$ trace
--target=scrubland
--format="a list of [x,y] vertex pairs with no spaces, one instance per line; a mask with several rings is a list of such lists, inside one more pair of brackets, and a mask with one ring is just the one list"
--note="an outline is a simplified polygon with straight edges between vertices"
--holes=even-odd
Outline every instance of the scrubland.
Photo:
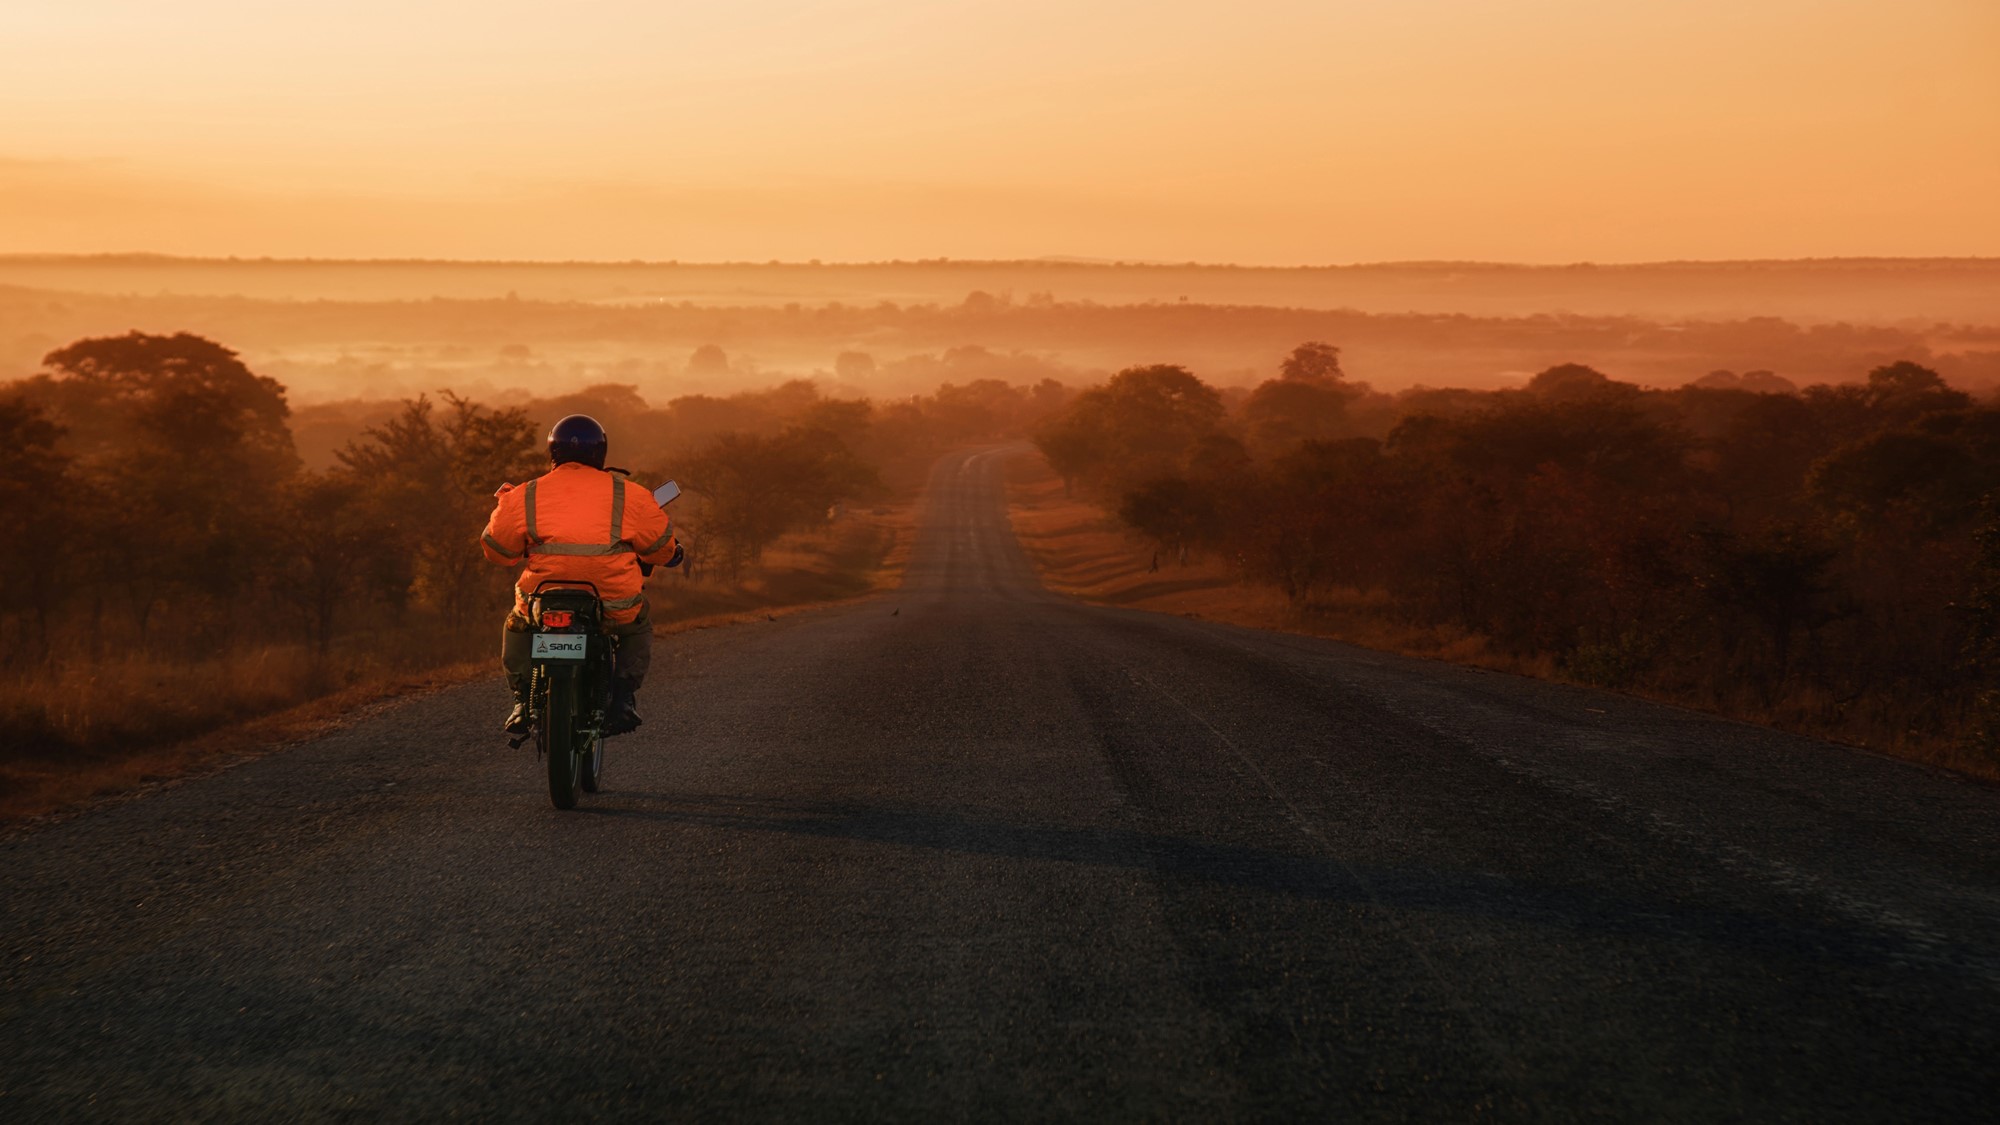
[[[1296,601],[1273,586],[1246,580],[1241,568],[1210,550],[1195,550],[1184,560],[1163,556],[1159,546],[1092,501],[1065,494],[1061,481],[1036,453],[1009,462],[1008,487],[1010,521],[1046,587],[1091,602],[1333,639],[1375,650],[1596,687],[1607,685],[1587,669],[1568,668],[1555,653],[1504,650],[1488,636],[1454,624],[1416,622],[1384,591],[1339,586]],[[1744,682],[1731,690],[1695,690],[1659,683],[1627,682],[1620,691],[1873,749],[1926,764],[2000,782],[2000,763],[1965,713],[1914,714],[1909,708],[1854,709],[1823,687],[1803,683],[1776,695]]]
[[[77,653],[21,672],[0,689],[0,722],[10,733],[10,749],[0,756],[0,821],[29,816],[217,766],[336,727],[367,706],[496,674],[499,613],[489,620],[450,633],[423,612],[377,628],[355,630],[324,655],[301,643],[229,645],[205,654],[132,651],[91,657]],[[913,536],[912,501],[899,497],[815,530],[785,534],[768,548],[760,562],[735,579],[657,572],[647,589],[656,633],[667,636],[689,630],[753,621],[859,598],[896,585]],[[493,729],[466,730],[467,740],[498,740]]]
[[1336,635],[1365,644],[1638,693],[1839,739],[1988,777],[2000,775],[2000,407],[1959,391],[1924,366],[1902,360],[1867,371],[1862,382],[1801,387],[1728,372],[1673,391],[1648,390],[1576,364],[1548,368],[1519,391],[1378,396],[1344,379],[1337,347],[1313,342],[1295,349],[1275,378],[1234,399],[1177,366],[1135,367],[1080,395],[1038,431],[1037,444],[1057,479],[1017,487],[1026,541],[1057,582],[1086,596]]
[[608,420],[646,483],[677,475],[689,491],[670,510],[690,547],[684,568],[655,572],[648,589],[656,628],[667,633],[857,598],[894,582],[909,546],[916,481],[940,448],[1019,429],[1031,392],[1000,386],[955,388],[885,407],[826,399],[806,383],[721,398],[695,396],[658,406],[615,390],[496,409],[449,394],[361,410],[326,469],[305,468],[295,452],[284,388],[203,337],[130,335],[82,340],[52,356],[49,373],[0,389],[0,497],[20,534],[0,546],[0,574],[14,595],[0,610],[0,723],[10,733],[0,757],[0,817],[18,817],[203,766],[250,746],[241,729],[277,741],[367,701],[495,671],[499,626],[513,573],[483,561],[476,542],[497,485],[543,471],[539,437],[562,414],[588,410]]
[[[929,286],[1029,275],[949,266],[839,278],[922,280],[910,301],[714,305],[558,294],[430,300],[298,300],[297,278],[256,297],[0,287],[0,317],[33,330],[7,341],[27,370],[0,388],[0,503],[12,525],[0,551],[0,721],[12,735],[0,760],[0,815],[22,815],[297,735],[369,701],[488,671],[509,578],[473,548],[496,485],[539,472],[538,437],[556,417],[589,412],[613,432],[613,460],[649,484],[677,476],[690,491],[673,512],[693,543],[688,570],[653,579],[654,621],[667,633],[859,597],[894,581],[924,469],[946,448],[1033,435],[1055,476],[1016,481],[1016,526],[1053,586],[1092,599],[1339,636],[1362,644],[1637,692],[1860,743],[1990,777],[2000,767],[2000,407],[2000,328],[1934,319],[1785,320],[1724,308],[1711,320],[1671,322],[1627,314],[1385,312],[1144,300],[1123,304],[979,290],[939,304]],[[1616,273],[1612,288],[1727,277],[1747,302],[1763,287],[1851,312],[1912,277],[1957,301],[2000,278],[1991,263],[1852,264]],[[1264,285],[1344,285],[1351,276],[1053,267],[1039,277],[1256,296]],[[1418,267],[1377,277],[1393,292],[1445,291],[1462,282]],[[1549,292],[1587,292],[1586,272],[1536,275]],[[779,270],[786,286],[828,280],[798,269]],[[155,331],[88,335],[135,322]]]

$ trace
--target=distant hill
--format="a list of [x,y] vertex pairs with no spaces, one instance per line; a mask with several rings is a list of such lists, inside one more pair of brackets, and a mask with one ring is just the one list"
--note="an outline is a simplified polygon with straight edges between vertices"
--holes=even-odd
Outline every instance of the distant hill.
[[1833,259],[1549,266],[1470,262],[1411,262],[1289,268],[1113,263],[1059,259],[1007,262],[949,261],[850,263],[503,262],[196,259],[148,255],[70,256],[0,256],[0,285],[103,295],[241,296],[267,300],[406,301],[435,298],[528,300],[618,305],[689,302],[707,306],[960,305],[978,293],[1003,303],[1175,303],[1513,317],[1530,315],[1637,316],[1657,320],[1781,317],[1800,324],[2000,323],[2000,259]]

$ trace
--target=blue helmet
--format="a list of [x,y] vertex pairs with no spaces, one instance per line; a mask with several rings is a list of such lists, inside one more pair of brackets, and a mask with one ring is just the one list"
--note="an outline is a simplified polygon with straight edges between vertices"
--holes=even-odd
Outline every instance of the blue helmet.
[[586,415],[569,415],[557,422],[549,433],[547,441],[550,462],[558,465],[571,462],[580,462],[599,469],[603,468],[608,447],[608,438],[605,430],[596,420]]

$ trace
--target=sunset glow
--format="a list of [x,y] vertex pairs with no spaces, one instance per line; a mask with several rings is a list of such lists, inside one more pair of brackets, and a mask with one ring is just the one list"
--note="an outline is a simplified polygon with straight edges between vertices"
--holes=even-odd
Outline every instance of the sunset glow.
[[2000,253],[2000,7],[1987,0],[1261,0],[1248,4],[741,0],[730,4],[362,1],[305,9],[232,0],[80,0],[7,6],[0,20],[0,251],[149,251],[185,254],[727,260],[1073,256],[1278,263],[1454,258],[1539,261]]

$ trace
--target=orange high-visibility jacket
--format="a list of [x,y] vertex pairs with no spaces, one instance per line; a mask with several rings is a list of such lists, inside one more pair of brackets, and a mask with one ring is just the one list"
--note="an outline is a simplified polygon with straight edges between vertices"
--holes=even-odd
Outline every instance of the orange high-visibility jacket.
[[517,606],[525,610],[525,597],[541,582],[552,580],[589,582],[596,586],[611,623],[630,623],[643,607],[642,578],[637,563],[665,563],[677,548],[667,514],[655,504],[649,489],[623,476],[573,462],[555,466],[550,472],[526,484],[503,486],[480,543],[487,558],[502,565],[527,564],[517,583]]

